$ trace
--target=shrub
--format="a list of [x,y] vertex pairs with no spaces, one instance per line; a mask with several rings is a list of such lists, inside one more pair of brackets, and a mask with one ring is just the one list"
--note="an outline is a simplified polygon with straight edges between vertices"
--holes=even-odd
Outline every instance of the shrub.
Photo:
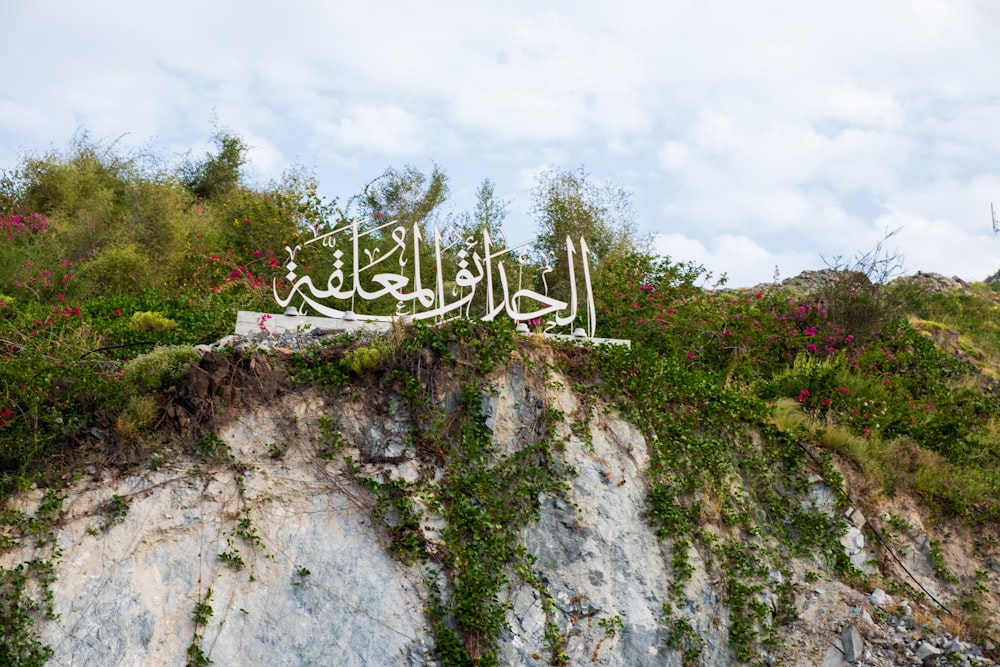
[[185,187],[201,199],[208,199],[223,196],[235,188],[241,178],[241,167],[245,164],[248,147],[240,137],[226,130],[220,130],[212,137],[217,149],[217,154],[206,153],[201,161],[190,161],[180,168],[180,177]]
[[137,244],[130,243],[123,245],[114,245],[101,250],[91,259],[80,265],[77,278],[84,284],[80,289],[90,296],[104,295],[119,296],[131,293],[149,287],[152,281],[149,259],[144,255]]
[[[832,358],[820,359],[804,354],[799,354],[791,367],[775,376],[765,391],[765,395],[771,397],[783,396],[796,399],[812,398],[812,394],[831,394],[848,380],[845,367],[846,361],[842,355]],[[803,388],[812,393],[803,394]],[[812,401],[799,400],[800,403]]]
[[152,426],[158,414],[158,408],[155,397],[148,395],[133,394],[130,398],[126,407],[117,417],[116,424],[119,433],[128,440],[134,440],[138,439],[140,432]]
[[0,293],[0,320],[14,317],[16,313],[15,311],[16,299],[13,297]]
[[49,218],[36,212],[25,215],[18,214],[6,215],[0,215],[0,237],[6,236],[6,241],[11,244],[20,240],[34,241],[49,228],[50,224]]
[[383,355],[381,349],[376,345],[359,348],[347,353],[344,358],[344,363],[347,368],[357,375],[361,375],[377,366]]
[[175,321],[165,317],[158,312],[144,311],[133,313],[129,324],[129,328],[132,332],[139,333],[162,333],[173,329],[177,326]]
[[183,375],[188,365],[197,362],[200,358],[200,354],[194,347],[178,345],[158,347],[151,352],[137,357],[126,365],[125,372],[125,381],[131,386],[140,390],[154,391],[167,389],[176,383]]
[[66,152],[26,157],[15,174],[15,189],[23,209],[49,216],[57,223],[60,240],[66,257],[76,258],[85,257],[118,237],[119,226],[127,210],[130,185],[141,174],[133,157],[119,155],[116,146],[93,141],[84,134],[75,138]]
[[[283,263],[286,256],[284,246],[294,247],[300,243],[299,237],[308,230],[318,228],[337,215],[335,201],[326,201],[317,193],[318,185],[310,175],[302,171],[290,171],[284,175],[281,181],[270,185],[263,191],[240,187],[233,188],[223,199],[200,201],[197,206],[202,227],[205,231],[203,262],[210,259],[221,260],[228,270],[217,276],[221,279],[240,278],[226,273],[236,269],[244,274],[248,268],[255,276],[263,277],[267,283],[286,274]],[[313,265],[320,276],[326,263],[332,262],[326,248],[314,248],[315,252],[305,252],[303,265]]]
[[859,271],[843,271],[837,280],[821,289],[818,300],[829,319],[845,330],[851,331],[858,344],[862,344],[879,336],[882,330],[894,326],[903,314],[902,303],[882,286],[869,280],[868,276]]

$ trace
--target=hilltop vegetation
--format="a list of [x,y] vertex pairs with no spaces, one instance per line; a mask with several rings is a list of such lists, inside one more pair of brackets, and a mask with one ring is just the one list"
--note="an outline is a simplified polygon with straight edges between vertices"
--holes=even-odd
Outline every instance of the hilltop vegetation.
[[[506,208],[489,180],[483,181],[474,211],[448,217],[439,212],[448,195],[446,175],[436,168],[428,175],[412,167],[390,169],[342,206],[318,196],[316,181],[299,169],[266,186],[250,186],[242,177],[246,147],[240,138],[222,131],[215,137],[216,151],[170,166],[149,155],[127,155],[81,136],[64,152],[28,156],[0,176],[0,352],[4,362],[0,375],[0,497],[32,483],[43,470],[60,475],[76,433],[92,426],[98,417],[116,422],[127,434],[113,460],[129,461],[135,433],[153,424],[137,417],[148,414],[120,365],[154,346],[212,342],[231,332],[237,310],[274,311],[273,282],[278,293],[288,292],[288,250],[317,234],[348,225],[348,214],[363,217],[358,257],[385,251],[389,233],[375,229],[390,221],[422,230],[421,279],[433,285],[433,226],[439,226],[449,242],[488,230],[498,240]],[[552,173],[542,177],[537,195],[543,241],[535,247],[537,261],[519,266],[518,284],[544,290],[541,272],[547,257],[560,250],[558,239],[580,222],[594,246],[602,248],[602,262],[594,266],[597,304],[618,308],[617,282],[628,275],[667,276],[667,265],[650,256],[625,222],[609,217],[611,191],[590,186],[581,172]],[[299,251],[294,260],[317,277],[331,274],[334,259],[316,246]],[[394,314],[397,304],[387,296],[364,305],[369,314]],[[453,252],[443,254],[446,274],[454,276],[458,259]],[[349,276],[354,262],[351,254],[342,270]]]
[[[831,544],[834,530],[788,497],[803,466],[811,466],[833,481],[841,468],[864,480],[862,507],[899,493],[917,497],[937,519],[975,527],[984,549],[994,544],[1000,519],[1000,407],[996,395],[1000,370],[1000,296],[987,284],[933,294],[914,281],[873,284],[864,271],[843,271],[814,292],[801,293],[776,285],[749,290],[704,289],[711,277],[698,265],[654,256],[636,231],[620,192],[593,187],[581,171],[545,174],[535,192],[541,244],[537,261],[524,267],[524,280],[541,289],[544,260],[569,230],[584,230],[596,256],[593,279],[599,336],[631,339],[633,349],[569,356],[566,375],[617,404],[653,444],[648,513],[663,539],[683,539],[717,553],[734,580],[756,577],[762,566],[697,530],[706,513],[722,517],[737,530],[767,532],[754,513],[761,507],[780,524],[788,551],[775,550],[770,567],[788,553],[819,552],[844,577],[860,576]],[[56,487],[89,463],[123,469],[157,462],[179,442],[198,453],[169,426],[163,410],[197,354],[191,347],[230,334],[238,310],[273,311],[272,282],[287,289],[285,249],[316,231],[343,226],[351,213],[421,225],[437,224],[455,237],[499,229],[506,208],[485,180],[474,211],[448,219],[439,212],[448,192],[443,171],[391,170],[343,206],[319,197],[315,180],[298,170],[267,186],[250,186],[241,177],[246,147],[239,138],[221,132],[214,153],[170,167],[82,139],[63,153],[27,157],[0,179],[0,502],[33,485]],[[365,373],[399,373],[400,359],[426,345],[440,354],[450,340],[495,342],[485,373],[514,348],[511,323],[475,329],[455,323],[406,333],[415,343],[378,349],[343,340],[338,354],[301,354],[288,361],[293,383],[340,383]],[[500,606],[478,606],[477,588],[462,602],[478,624],[465,625],[460,608],[435,611],[458,624],[437,638],[455,654],[453,665],[475,660],[461,645],[472,630],[487,648],[503,618]],[[972,633],[989,633],[992,610],[970,581],[954,610]],[[769,462],[745,437],[745,428],[766,434],[789,477],[750,474]],[[737,642],[740,660],[749,660],[768,633],[759,626]],[[741,614],[756,614],[751,590],[729,590],[731,609]],[[485,565],[493,597],[514,554]],[[483,431],[472,428],[462,439],[441,444],[441,456],[480,442]],[[697,643],[675,618],[678,647],[696,654]],[[318,276],[330,273],[329,257],[307,258]],[[569,278],[558,266],[546,284],[563,290]],[[406,559],[423,557],[413,540],[400,546]],[[384,299],[369,304],[378,313],[393,313],[396,305]],[[455,469],[454,478],[471,485],[477,470]],[[675,566],[682,581],[686,560],[678,555]],[[729,487],[735,477],[745,486],[740,494]]]

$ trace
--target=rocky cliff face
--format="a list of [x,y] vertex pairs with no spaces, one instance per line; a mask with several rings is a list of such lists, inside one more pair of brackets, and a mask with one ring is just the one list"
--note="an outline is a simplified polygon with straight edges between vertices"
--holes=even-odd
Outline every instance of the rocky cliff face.
[[[422,664],[427,645],[420,569],[401,565],[385,550],[361,490],[342,481],[337,470],[305,452],[303,442],[293,444],[282,461],[271,459],[264,444],[289,442],[296,419],[313,420],[326,406],[312,396],[295,394],[229,424],[220,434],[240,464],[238,468],[190,462],[123,478],[111,478],[100,473],[70,489],[63,506],[58,541],[62,553],[53,590],[57,620],[44,623],[41,637],[55,650],[54,665],[183,665],[197,633],[203,653],[219,665],[387,664]],[[127,515],[109,526],[107,502],[117,496],[127,502]],[[202,601],[212,609],[211,616],[197,629],[192,621],[193,610]]]
[[[66,490],[51,537],[35,539],[10,529],[8,537],[21,543],[0,556],[0,565],[9,569],[34,558],[54,564],[51,600],[55,618],[39,620],[40,641],[51,647],[53,665],[292,665],[433,665],[442,659],[435,640],[435,602],[448,604],[455,581],[447,573],[448,534],[445,515],[433,499],[415,500],[413,535],[428,560],[401,557],[397,540],[410,510],[386,500],[385,490],[449,482],[442,460],[413,440],[413,413],[395,391],[369,384],[328,391],[302,389],[249,404],[215,424],[216,437],[203,440],[200,459],[179,458],[139,473],[119,475],[96,469]],[[734,623],[719,573],[699,549],[686,543],[688,572],[680,592],[674,592],[677,545],[659,539],[647,516],[648,445],[641,431],[592,397],[583,398],[549,362],[548,351],[530,347],[478,389],[480,416],[498,457],[510,457],[537,440],[544,420],[562,445],[552,451],[568,480],[562,490],[537,493],[537,513],[517,534],[532,565],[507,572],[500,595],[506,628],[498,639],[497,658],[501,665],[721,665],[738,663],[731,639]],[[976,647],[958,642],[933,616],[930,598],[899,604],[914,589],[899,570],[886,570],[901,586],[895,598],[849,587],[807,557],[763,575],[769,584],[756,593],[759,604],[777,610],[780,591],[791,591],[796,619],[785,619],[775,641],[753,658],[771,664],[915,664],[950,651],[967,663],[991,664]],[[903,563],[944,598],[930,565],[920,513],[910,507],[911,544]],[[445,417],[455,414],[463,390],[452,376],[424,374],[423,390]],[[874,571],[861,517],[856,511],[842,521],[843,547],[859,566]],[[835,513],[831,490],[818,477],[801,502]],[[31,517],[47,497],[36,489],[18,500],[24,517]],[[986,567],[956,549],[946,554],[955,569]],[[722,535],[729,529],[707,516],[704,530]]]

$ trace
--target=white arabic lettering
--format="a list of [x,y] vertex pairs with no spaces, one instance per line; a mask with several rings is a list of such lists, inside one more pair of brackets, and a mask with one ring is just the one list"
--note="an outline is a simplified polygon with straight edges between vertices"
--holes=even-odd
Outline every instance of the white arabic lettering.
[[[481,238],[467,237],[444,247],[440,229],[433,228],[433,286],[424,286],[421,263],[423,234],[418,222],[408,228],[394,220],[362,231],[356,219],[336,229],[320,234],[314,229],[312,238],[294,247],[285,247],[288,257],[285,278],[291,286],[283,297],[280,293],[278,278],[271,285],[278,306],[286,307],[298,298],[302,304],[325,316],[342,319],[348,311],[326,304],[327,300],[350,301],[352,312],[355,297],[368,302],[388,296],[396,301],[396,315],[355,314],[357,320],[386,321],[406,313],[416,320],[465,316],[472,317],[473,300],[482,292],[480,320],[489,321],[502,314],[518,322],[548,319],[545,324],[546,331],[573,324],[580,317],[577,262],[581,261],[586,313],[586,334],[592,337],[597,325],[590,270],[590,250],[584,238],[579,238],[579,247],[568,235],[565,240],[569,293],[569,302],[548,295],[548,276],[554,271],[549,256],[541,270],[542,292],[522,287],[521,282],[526,255],[514,258],[518,263],[517,289],[512,289],[504,260],[531,242],[495,249],[489,231],[484,229]],[[300,254],[315,244],[330,254],[332,268],[324,286],[315,285],[310,275],[298,275]],[[456,270],[449,291],[445,271],[444,254],[456,248]],[[361,248],[361,242],[376,243],[383,237],[373,235],[390,227],[391,248],[384,252],[377,245]],[[350,252],[346,254],[337,241],[346,234],[350,235]],[[384,270],[385,263],[395,257],[399,268],[394,272]],[[405,254],[409,239],[412,255]]]

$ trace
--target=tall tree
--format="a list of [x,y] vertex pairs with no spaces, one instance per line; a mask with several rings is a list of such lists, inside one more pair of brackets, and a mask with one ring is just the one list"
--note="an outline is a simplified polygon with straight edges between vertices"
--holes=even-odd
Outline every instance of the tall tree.
[[[353,270],[353,261],[358,261],[362,281],[368,280],[371,271],[363,271],[367,266],[386,261],[386,252],[392,252],[393,246],[388,239],[389,229],[376,232],[371,230],[387,223],[394,223],[391,228],[400,227],[406,229],[406,242],[400,258],[406,264],[396,264],[397,259],[389,260],[390,264],[381,264],[385,270],[397,271],[411,280],[411,291],[419,283],[422,288],[432,287],[437,283],[433,227],[438,218],[439,208],[447,199],[449,189],[447,175],[435,164],[428,174],[409,164],[400,169],[389,168],[380,176],[367,184],[361,193],[352,199],[348,206],[349,211],[353,208],[352,218],[359,214],[359,228],[365,233],[359,240],[359,254],[355,259],[351,252],[342,259],[346,264],[343,270],[348,273]],[[365,304],[366,312],[384,314],[395,312],[397,304],[387,297]],[[418,256],[413,256],[414,241],[411,234],[415,225],[422,239]],[[412,304],[406,310],[411,311],[417,307]],[[450,276],[454,272],[443,272]],[[415,269],[419,265],[419,275]]]
[[462,216],[457,226],[459,233],[465,236],[480,236],[484,230],[489,232],[491,238],[498,241],[504,237],[503,225],[509,210],[509,202],[498,197],[495,190],[495,183],[488,178],[483,180],[476,191],[476,203],[473,211]]
[[[491,250],[496,251],[504,246],[506,240],[502,225],[509,211],[509,202],[500,198],[496,193],[494,182],[487,178],[482,181],[476,191],[476,203],[472,211],[461,214],[454,226],[448,242],[455,244],[450,256],[451,261],[467,261],[469,270],[476,274],[478,268],[470,253],[475,252],[484,260],[482,243],[484,231],[488,233],[491,241]],[[476,288],[475,295],[465,311],[472,317],[482,316],[488,311],[487,284],[483,280]],[[503,293],[499,283],[495,278],[493,287],[493,304],[502,303]],[[506,257],[492,260],[490,269],[492,276],[499,276],[497,264],[503,262],[510,265],[510,258]],[[473,244],[471,250],[466,246],[466,242],[471,239]],[[466,250],[466,255],[459,256],[461,250]]]
[[538,218],[538,230],[536,244],[537,260],[540,265],[551,265],[553,270],[545,275],[545,283],[551,293],[559,295],[569,291],[569,269],[566,257],[566,238],[570,236],[579,253],[579,239],[584,237],[592,255],[591,264],[633,262],[643,258],[651,260],[652,238],[639,234],[630,193],[618,186],[601,186],[593,184],[582,167],[575,170],[549,170],[542,173],[532,191],[533,211]]
[[188,161],[179,168],[181,182],[194,194],[204,199],[216,198],[229,192],[240,182],[242,166],[246,163],[247,144],[237,135],[227,130],[219,130],[212,138],[216,148],[216,153],[207,152],[201,161]]
[[364,214],[374,220],[398,220],[405,228],[419,222],[423,225],[432,220],[432,214],[447,199],[448,193],[447,175],[435,164],[429,174],[425,174],[415,166],[407,164],[400,170],[389,168],[382,175],[371,182],[365,187],[359,202]]

